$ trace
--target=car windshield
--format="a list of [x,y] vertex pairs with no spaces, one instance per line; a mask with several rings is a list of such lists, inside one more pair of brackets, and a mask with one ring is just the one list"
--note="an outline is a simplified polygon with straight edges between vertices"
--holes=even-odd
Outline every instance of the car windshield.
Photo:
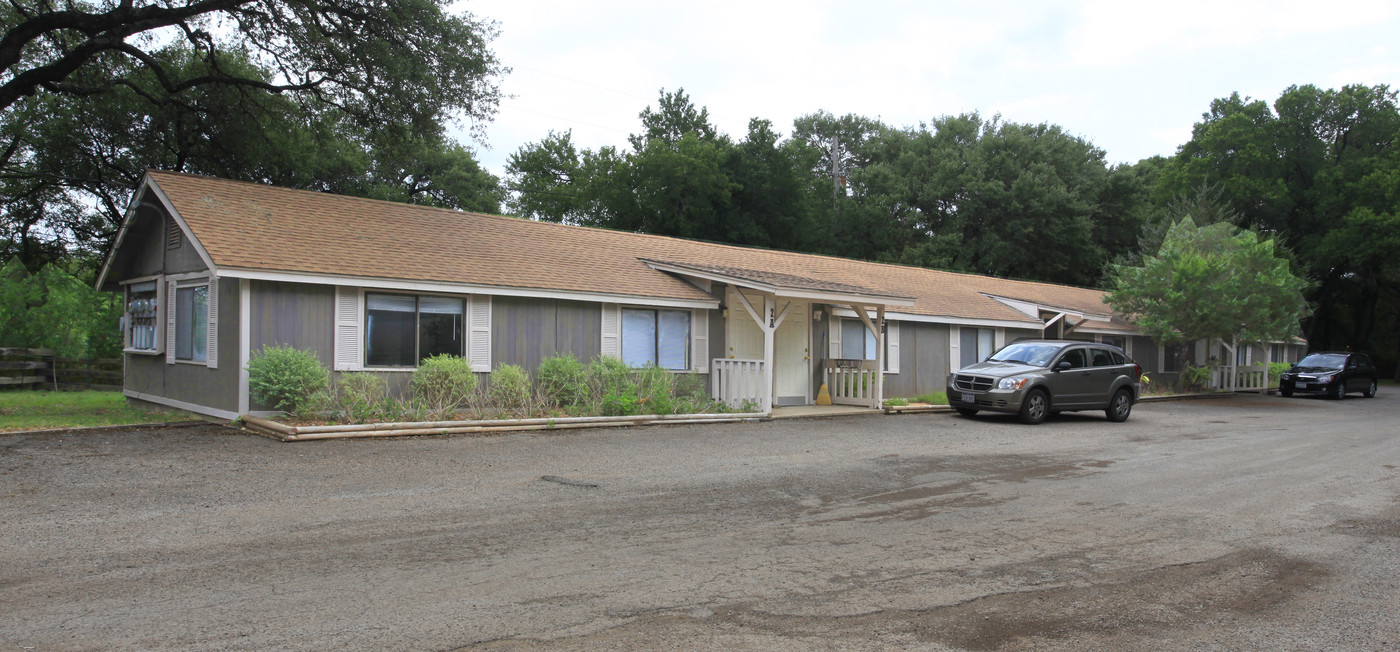
[[1026,364],[1043,367],[1047,366],[1057,353],[1062,349],[1063,345],[1040,343],[1012,343],[989,357],[990,361]]
[[1335,369],[1342,369],[1345,363],[1345,356],[1337,354],[1313,354],[1305,357],[1298,363],[1298,367],[1328,368]]

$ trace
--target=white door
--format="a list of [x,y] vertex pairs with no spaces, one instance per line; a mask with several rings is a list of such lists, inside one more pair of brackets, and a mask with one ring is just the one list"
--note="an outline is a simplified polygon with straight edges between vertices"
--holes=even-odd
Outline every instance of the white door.
[[[727,300],[728,316],[726,327],[727,358],[761,360],[763,356],[764,337],[762,331],[735,295],[739,291],[730,286]],[[761,316],[764,306],[763,295],[753,291],[747,291],[744,296]]]
[[[809,364],[810,354],[810,306],[806,303],[792,302],[783,321],[775,333],[775,346],[774,389],[775,405],[804,405],[809,402],[811,373]],[[777,308],[779,313],[787,302],[779,298]]]

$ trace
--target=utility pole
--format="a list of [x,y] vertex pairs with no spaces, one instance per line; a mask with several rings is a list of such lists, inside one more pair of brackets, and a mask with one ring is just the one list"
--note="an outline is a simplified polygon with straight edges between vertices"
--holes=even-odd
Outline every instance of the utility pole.
[[840,162],[841,154],[839,136],[839,132],[834,135],[830,155],[831,171],[833,182],[833,204],[835,204],[838,198],[838,194],[842,189],[843,184],[840,172]]

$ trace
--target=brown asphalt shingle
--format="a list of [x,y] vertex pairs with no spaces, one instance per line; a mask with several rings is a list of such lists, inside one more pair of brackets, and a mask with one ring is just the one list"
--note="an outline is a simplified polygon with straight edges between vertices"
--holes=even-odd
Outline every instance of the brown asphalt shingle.
[[705,292],[675,276],[650,268],[643,260],[712,269],[781,286],[914,298],[915,306],[891,309],[917,315],[1036,322],[986,295],[994,295],[1095,314],[1109,314],[1102,291],[791,252],[758,249],[456,211],[153,170],[148,175],[171,202],[218,267],[382,279],[395,279],[690,300],[711,298]]

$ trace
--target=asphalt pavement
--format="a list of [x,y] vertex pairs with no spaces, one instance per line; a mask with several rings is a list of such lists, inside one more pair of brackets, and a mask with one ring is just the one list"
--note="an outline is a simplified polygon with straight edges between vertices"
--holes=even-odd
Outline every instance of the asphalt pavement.
[[216,426],[0,437],[0,650],[197,649],[884,650],[1314,650],[1395,650],[1400,637],[1400,389],[1384,386],[1379,398],[1335,400],[1262,396],[1139,404],[1126,424],[1108,423],[1101,413],[1066,414],[1034,427],[1008,417],[928,414],[469,436],[283,443]]

